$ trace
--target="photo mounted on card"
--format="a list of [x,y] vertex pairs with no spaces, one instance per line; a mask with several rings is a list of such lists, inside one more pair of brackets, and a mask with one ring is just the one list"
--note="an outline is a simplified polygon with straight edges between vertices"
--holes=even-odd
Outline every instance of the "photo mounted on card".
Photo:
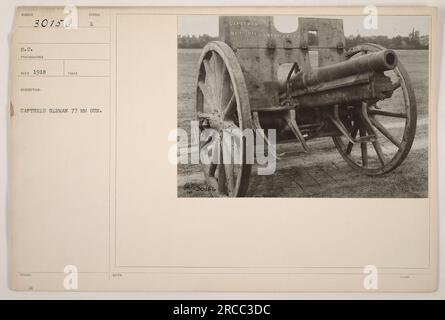
[[436,8],[426,7],[354,7],[232,8],[68,7],[17,7],[11,40],[10,105],[10,288],[17,290],[89,291],[94,290],[225,291],[435,291],[437,284],[437,146],[436,134],[437,88]]

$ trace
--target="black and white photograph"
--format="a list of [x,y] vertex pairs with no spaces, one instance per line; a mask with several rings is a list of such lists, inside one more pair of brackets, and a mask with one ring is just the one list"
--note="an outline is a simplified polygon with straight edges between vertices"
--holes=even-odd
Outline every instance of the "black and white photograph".
[[428,153],[429,51],[430,17],[426,16],[210,16],[190,15],[178,17],[178,129],[184,133],[178,144],[178,197],[305,197],[360,198],[428,198]]
[[[0,295],[10,299],[172,298],[175,302],[160,307],[169,318],[220,318],[244,315],[280,318],[280,308],[268,303],[267,299],[444,299],[443,243],[445,220],[440,220],[441,162],[445,115],[440,106],[444,100],[442,50],[444,4],[411,6],[390,2],[333,4],[323,0],[318,7],[311,2],[277,6],[273,3],[178,6],[73,5],[43,6],[11,5],[3,11],[4,62],[3,67],[5,149],[2,217],[3,229]],[[198,299],[216,302],[199,306]]]

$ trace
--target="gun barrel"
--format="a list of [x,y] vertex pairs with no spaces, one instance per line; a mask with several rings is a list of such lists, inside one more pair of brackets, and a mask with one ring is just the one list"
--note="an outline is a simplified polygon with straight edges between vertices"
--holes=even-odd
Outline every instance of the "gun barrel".
[[302,89],[325,82],[343,78],[354,75],[373,72],[378,73],[394,69],[397,65],[398,61],[397,54],[392,50],[386,49],[381,51],[375,52],[354,58],[338,63],[322,67],[306,72],[301,72],[291,75],[289,80],[280,83],[281,92],[285,92],[289,89],[291,91]]

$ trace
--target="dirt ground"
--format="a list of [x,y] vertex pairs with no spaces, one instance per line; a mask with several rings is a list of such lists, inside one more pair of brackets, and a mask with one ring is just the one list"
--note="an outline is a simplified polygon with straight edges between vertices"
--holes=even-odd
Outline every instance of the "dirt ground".
[[[405,161],[395,170],[387,175],[376,177],[370,177],[357,172],[350,168],[337,151],[331,138],[324,138],[310,141],[309,145],[312,151],[308,154],[303,152],[301,145],[295,142],[290,142],[277,145],[277,153],[285,153],[277,162],[276,172],[272,175],[261,176],[257,174],[257,168],[253,166],[247,197],[321,197],[352,198],[415,198],[428,196],[428,67],[428,50],[402,50],[397,52],[409,74],[414,87],[417,100],[418,112],[417,132],[412,149]],[[178,126],[190,131],[190,120],[194,119],[195,96],[195,81],[198,58],[200,53],[200,49],[180,49],[178,55]],[[211,197],[199,165],[178,165],[178,197]],[[389,145],[383,144],[384,151]]]

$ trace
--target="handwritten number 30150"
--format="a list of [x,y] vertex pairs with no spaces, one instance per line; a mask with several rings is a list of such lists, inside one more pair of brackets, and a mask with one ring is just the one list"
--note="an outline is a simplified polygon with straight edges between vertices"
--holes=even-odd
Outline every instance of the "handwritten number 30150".
[[36,19],[34,22],[34,26],[35,28],[40,27],[44,27],[42,28],[49,27],[61,27],[64,20],[62,19],[57,20],[53,19],[45,19],[39,20],[41,19]]

